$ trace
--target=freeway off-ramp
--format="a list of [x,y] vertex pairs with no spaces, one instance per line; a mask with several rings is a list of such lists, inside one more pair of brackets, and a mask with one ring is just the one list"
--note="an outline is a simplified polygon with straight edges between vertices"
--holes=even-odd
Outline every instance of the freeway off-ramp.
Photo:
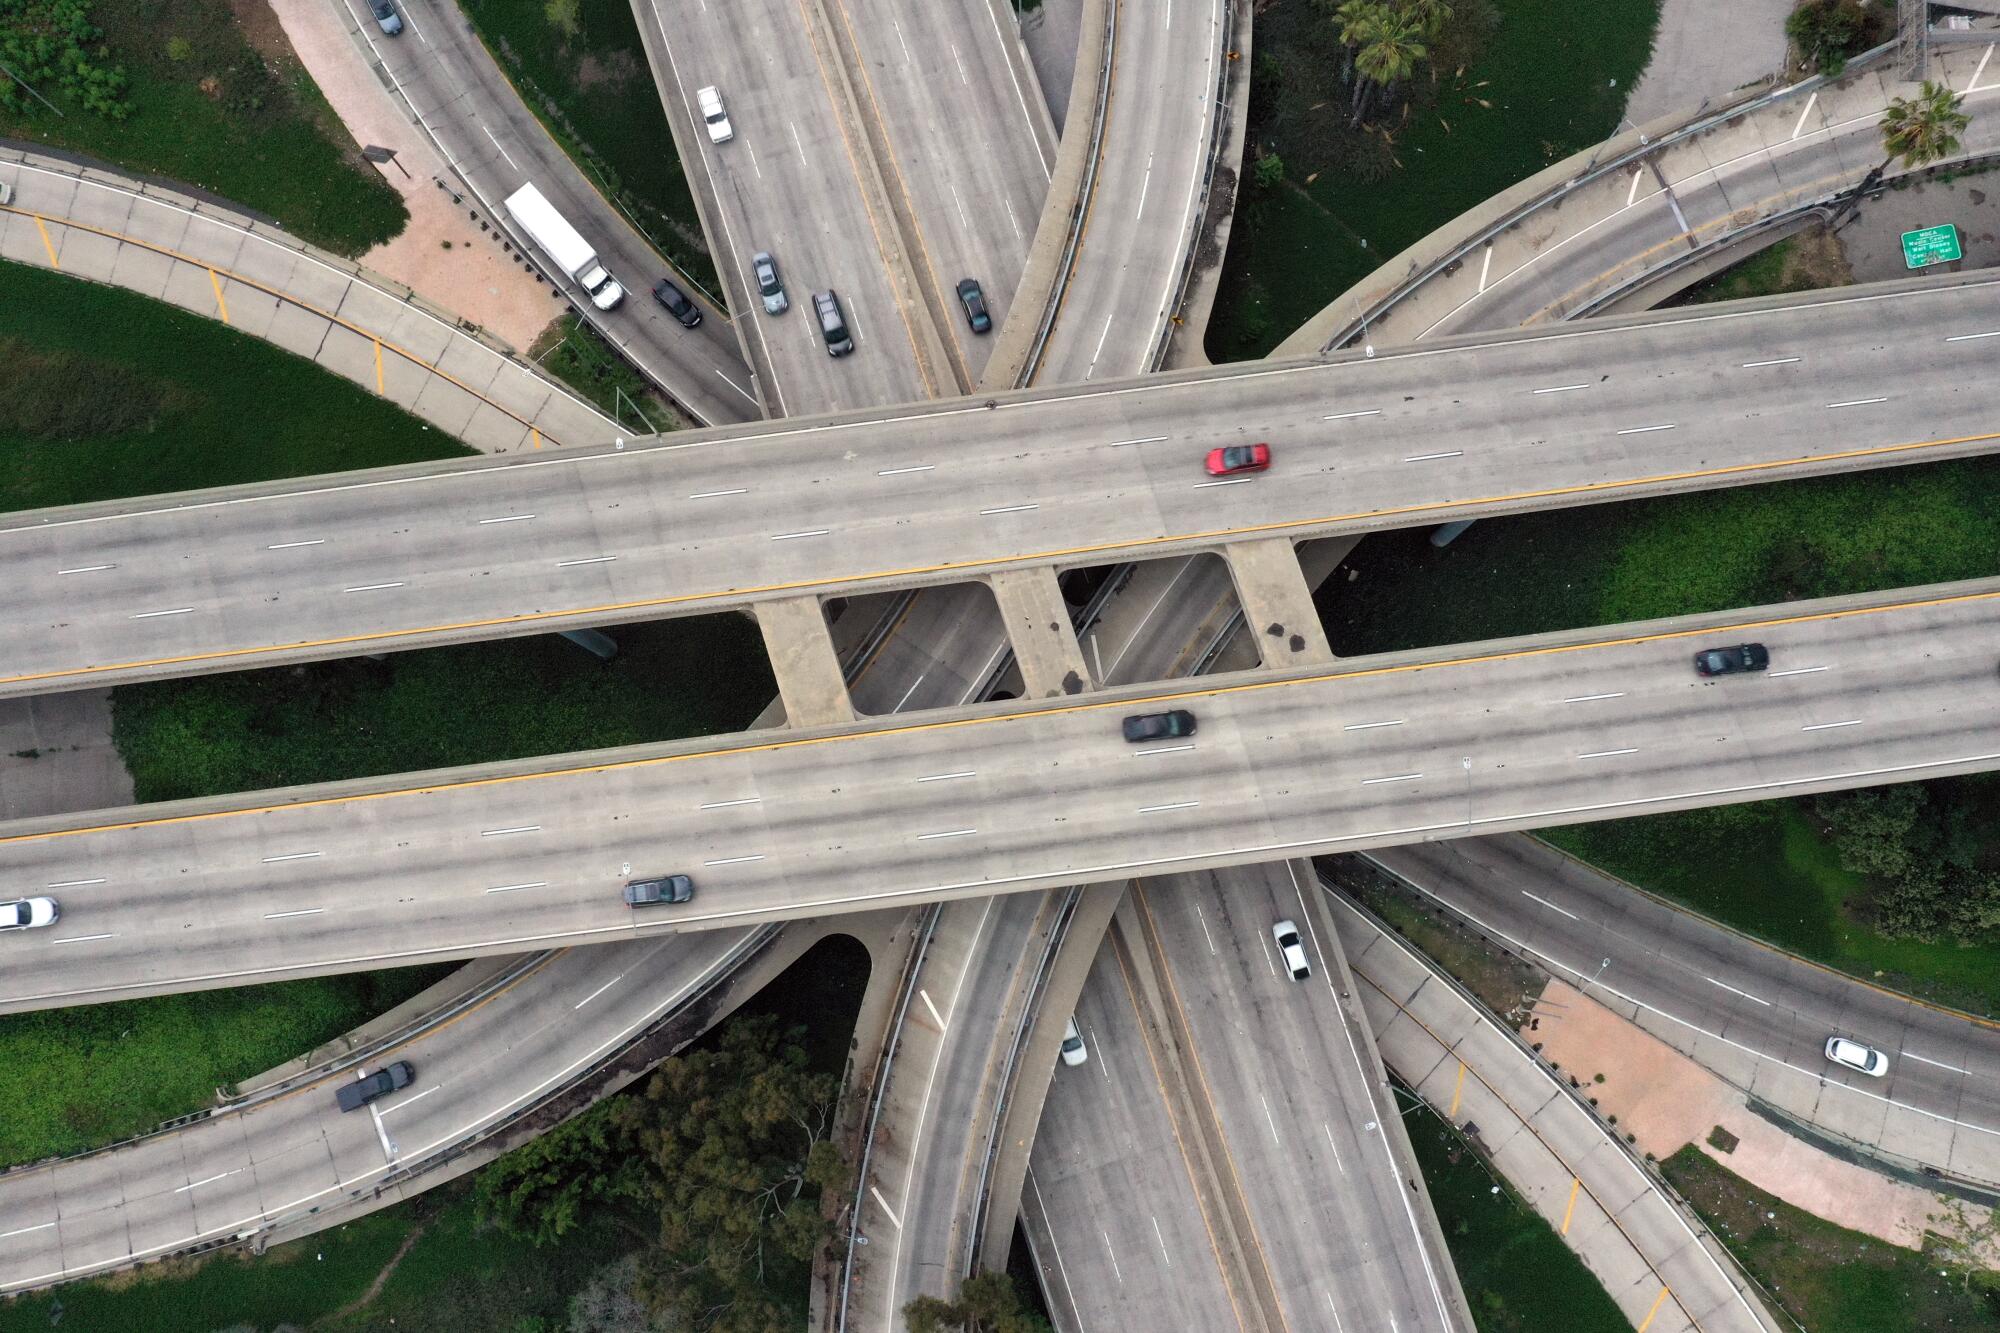
[[[660,747],[548,762],[292,791],[292,805],[210,801],[19,825],[0,845],[0,875],[63,897],[64,922],[13,950],[0,1010],[18,1010],[558,944],[616,940],[647,929],[700,929],[1530,827],[2000,767],[2000,689],[1993,677],[2000,583],[1985,582],[1487,645],[1483,648],[1362,661],[1313,674],[1249,673],[1170,696],[1123,691],[1093,703],[987,707],[944,718]],[[1688,661],[1694,646],[1756,637],[1772,646],[1774,672],[1747,679],[1698,681]],[[618,899],[625,877],[674,869],[694,873],[703,888],[692,907],[638,917]],[[1116,736],[1120,714],[1179,702],[1204,722],[1191,741],[1127,747]]]
[[[994,409],[962,401],[802,425],[742,427],[641,449],[407,469],[16,516],[0,532],[0,581],[13,592],[20,627],[0,693],[20,694],[721,609],[766,598],[952,581],[1013,564],[1100,564],[1269,536],[1302,538],[1989,451],[1999,444],[1981,374],[2000,331],[2000,278],[1797,301],[1755,311],[1640,318],[1610,326],[1483,339],[1365,359],[1217,371],[1010,398]],[[1199,458],[1211,444],[1271,439],[1277,463],[1261,477],[1205,478]]]

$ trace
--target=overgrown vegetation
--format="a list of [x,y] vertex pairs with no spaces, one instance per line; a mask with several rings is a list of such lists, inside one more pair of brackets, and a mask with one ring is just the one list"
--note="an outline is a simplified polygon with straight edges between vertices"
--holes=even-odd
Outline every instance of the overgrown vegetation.
[[685,424],[677,411],[659,397],[650,384],[592,328],[571,311],[561,316],[538,336],[530,351],[530,358],[629,429],[648,434],[673,430]]
[[1785,33],[1803,65],[1829,77],[1840,74],[1849,59],[1884,42],[1895,34],[1896,4],[1891,0],[1802,0],[1785,21]]
[[544,125],[603,193],[618,204],[663,255],[713,293],[720,290],[683,169],[656,89],[631,5],[622,0],[466,0],[462,7],[474,28]]
[[408,217],[401,199],[360,153],[296,58],[268,7],[211,0],[0,0],[0,54],[54,109],[0,75],[0,134],[90,154],[122,168],[170,177],[271,216],[296,236],[342,254],[356,255],[400,232]]
[[1872,889],[1859,903],[1858,914],[1884,934],[1924,941],[1989,942],[2000,923],[2000,775],[1986,774],[1821,795],[1812,804],[1846,871],[1867,877]]
[[0,1101],[8,1110],[0,1119],[0,1167],[86,1150],[148,1129],[211,1103],[216,1088],[247,1078],[294,1058],[400,1003],[450,971],[449,965],[304,980],[257,987],[166,996],[101,1005],[0,1016]]
[[1048,1333],[1051,1324],[1038,1313],[1007,1273],[986,1273],[966,1279],[952,1301],[920,1295],[903,1308],[904,1325],[908,1333]]
[[1712,1232],[1801,1326],[1815,1333],[1937,1333],[1941,1330],[1991,1330],[2000,1327],[2000,1300],[1968,1283],[1960,1266],[1900,1248],[1815,1217],[1751,1186],[1690,1144],[1660,1164],[1667,1181],[1695,1208]]
[[0,1305],[0,1331],[128,1329],[145,1333],[214,1333],[218,1330],[308,1330],[312,1333],[389,1333],[396,1329],[434,1333],[629,1333],[645,1327],[643,1313],[625,1294],[639,1241],[608,1220],[578,1228],[561,1245],[538,1247],[477,1224],[467,1185],[454,1184],[254,1257],[225,1253],[194,1261],[171,1261],[107,1279],[75,1283]]
[[86,0],[0,0],[0,62],[10,76],[0,83],[0,110],[15,113],[29,111],[38,93],[46,97],[51,88],[92,114],[114,121],[125,119],[131,110],[124,96],[129,82],[121,66],[108,62],[102,31],[90,21],[90,7]]
[[1688,289],[1666,304],[1673,306],[1700,304],[1839,287],[1853,284],[1853,274],[1840,241],[1827,227],[1816,223],[1802,232],[1779,241]]
[[[1610,0],[1592,7],[1587,23],[1563,0],[1409,0],[1377,6],[1414,19],[1420,36],[1393,41],[1357,32],[1355,46],[1343,41],[1343,23],[1318,0],[1274,0],[1257,11],[1246,155],[1253,162],[1278,157],[1283,180],[1240,192],[1221,287],[1206,346],[1217,362],[1261,356],[1330,301],[1431,230],[1564,156],[1601,141],[1615,131],[1627,93],[1649,55],[1660,0]],[[1387,85],[1357,71],[1345,82],[1342,73],[1371,43],[1399,53]],[[1359,79],[1374,87],[1393,86],[1394,98],[1375,96],[1370,120],[1353,125]]]
[[[1405,1112],[1409,1136],[1459,1280],[1480,1333],[1534,1333],[1559,1328],[1575,1333],[1630,1333],[1631,1327],[1596,1279],[1555,1232],[1496,1175],[1461,1136],[1426,1104]],[[1399,1083],[1398,1095],[1407,1098]]]
[[472,452],[399,408],[267,342],[136,294],[0,261],[0,476],[0,510],[53,506],[461,455]]

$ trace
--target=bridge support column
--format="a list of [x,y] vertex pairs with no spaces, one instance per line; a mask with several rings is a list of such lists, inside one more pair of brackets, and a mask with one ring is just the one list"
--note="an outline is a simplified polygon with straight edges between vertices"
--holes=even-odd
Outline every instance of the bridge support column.
[[1267,668],[1330,662],[1333,656],[1313,602],[1312,593],[1293,545],[1288,539],[1278,538],[1232,544],[1224,549],[1243,609],[1246,628]]
[[806,596],[757,603],[756,613],[789,724],[796,727],[840,723],[854,720],[855,714],[822,607],[816,597]]
[[614,658],[619,650],[618,645],[610,635],[594,629],[560,631],[562,637],[607,662]]
[[1026,698],[1045,698],[1076,694],[1091,687],[1091,678],[1074,631],[1072,617],[1052,568],[996,572],[987,579],[997,601],[1000,615],[1022,675]]

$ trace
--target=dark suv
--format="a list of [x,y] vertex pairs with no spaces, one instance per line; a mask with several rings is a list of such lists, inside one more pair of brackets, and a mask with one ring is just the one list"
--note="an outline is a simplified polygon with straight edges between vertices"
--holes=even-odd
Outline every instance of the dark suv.
[[690,901],[694,890],[691,879],[683,873],[661,877],[632,880],[625,887],[623,893],[625,903],[631,907],[667,904],[681,904]]
[[1698,674],[1705,677],[1766,670],[1769,664],[1769,652],[1763,644],[1750,643],[1726,647],[1705,649],[1695,653],[1694,662]]
[[699,326],[704,319],[700,310],[671,280],[662,279],[655,284],[652,290],[656,300],[685,327],[691,329]]
[[1128,742],[1136,743],[1154,740],[1178,738],[1194,735],[1196,729],[1196,718],[1190,711],[1177,709],[1159,713],[1129,716],[1123,719],[1123,737]]
[[398,1061],[356,1081],[340,1085],[336,1091],[337,1104],[342,1112],[355,1111],[394,1090],[408,1086],[414,1079],[414,1068],[408,1061]]

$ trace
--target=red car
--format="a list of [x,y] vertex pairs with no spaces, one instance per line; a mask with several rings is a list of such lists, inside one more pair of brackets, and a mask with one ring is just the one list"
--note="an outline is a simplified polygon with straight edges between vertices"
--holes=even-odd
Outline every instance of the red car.
[[1267,444],[1259,444],[1218,448],[1207,453],[1205,464],[1207,472],[1213,476],[1264,471],[1270,466],[1271,450]]

